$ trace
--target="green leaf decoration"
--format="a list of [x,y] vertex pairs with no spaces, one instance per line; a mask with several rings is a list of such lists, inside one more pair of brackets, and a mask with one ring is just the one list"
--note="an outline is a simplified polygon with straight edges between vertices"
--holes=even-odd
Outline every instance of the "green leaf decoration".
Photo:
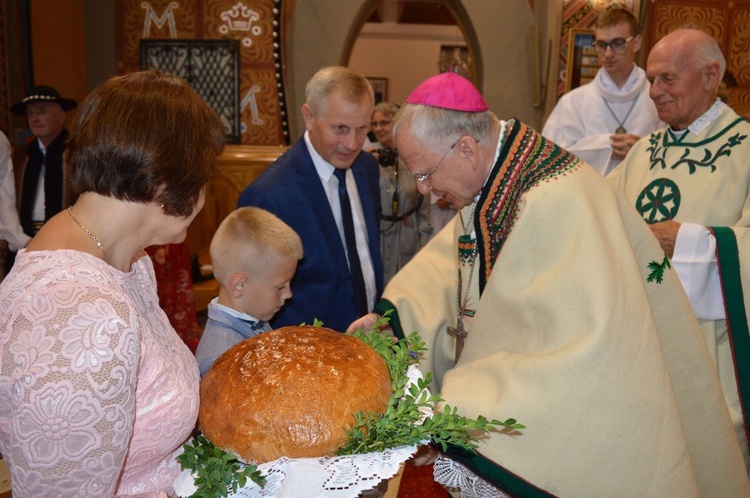
[[[504,422],[496,420],[489,421],[481,415],[475,420],[458,415],[456,407],[445,406],[443,412],[434,412],[436,404],[444,400],[438,395],[428,395],[426,389],[433,379],[430,373],[416,383],[407,388],[408,378],[406,373],[409,366],[418,363],[425,350],[424,343],[416,332],[396,342],[392,336],[380,332],[381,326],[389,321],[389,311],[371,328],[369,333],[359,330],[351,334],[373,347],[384,359],[390,371],[394,393],[385,412],[381,415],[361,412],[355,414],[356,423],[352,429],[347,431],[348,442],[337,451],[338,456],[381,451],[404,445],[419,445],[426,441],[439,445],[445,450],[451,444],[472,452],[477,448],[476,435],[502,427],[517,431],[526,427],[510,417]],[[424,409],[434,410],[433,416],[422,419]]]
[[648,267],[650,272],[647,278],[647,282],[656,282],[657,284],[661,284],[663,280],[665,271],[671,268],[671,265],[668,257],[665,252],[663,261],[659,263],[655,261],[648,263]]
[[182,470],[190,470],[194,477],[194,484],[199,490],[191,496],[199,498],[219,498],[228,496],[230,491],[234,493],[247,484],[248,479],[262,487],[266,484],[266,480],[255,465],[249,465],[239,462],[235,456],[215,446],[202,435],[199,435],[183,446],[183,453],[177,457]]

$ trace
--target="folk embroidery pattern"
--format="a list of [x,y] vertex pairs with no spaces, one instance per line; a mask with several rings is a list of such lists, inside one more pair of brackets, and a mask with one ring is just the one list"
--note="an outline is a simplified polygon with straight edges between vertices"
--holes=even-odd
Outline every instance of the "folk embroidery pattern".
[[478,201],[478,222],[481,235],[479,249],[483,266],[479,281],[481,294],[490,276],[493,265],[501,249],[515,222],[515,217],[521,202],[523,194],[540,183],[552,181],[561,176],[565,176],[580,166],[580,160],[547,140],[526,125],[516,121],[509,121],[506,128],[505,141],[498,162],[488,180],[489,188]]
[[639,195],[636,201],[636,209],[641,215],[648,224],[674,219],[679,209],[681,200],[680,190],[675,182],[666,178],[660,178],[653,181],[644,188]]
[[[689,174],[693,174],[700,168],[709,168],[711,173],[716,170],[716,161],[723,156],[730,157],[732,148],[742,143],[748,136],[737,133],[732,136],[728,137],[725,143],[723,144],[715,151],[705,148],[693,146],[685,146],[684,151],[680,159],[670,166],[672,170],[682,166],[687,166],[689,170]],[[659,132],[652,134],[649,138],[649,142],[650,146],[646,150],[650,152],[650,159],[651,163],[650,168],[652,170],[658,166],[662,169],[667,169],[666,154],[670,147],[678,146],[667,142],[670,134]]]

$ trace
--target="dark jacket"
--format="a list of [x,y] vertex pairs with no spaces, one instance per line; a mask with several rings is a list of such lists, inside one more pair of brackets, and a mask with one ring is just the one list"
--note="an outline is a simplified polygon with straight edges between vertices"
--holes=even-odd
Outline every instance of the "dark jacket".
[[[296,231],[302,241],[305,256],[299,263],[291,285],[293,295],[270,322],[274,328],[287,325],[312,324],[315,317],[323,321],[324,326],[343,332],[358,316],[345,249],[319,177],[303,137],[295,145],[275,162],[245,189],[239,197],[238,207],[255,206],[271,211]],[[381,211],[379,189],[379,175],[377,163],[371,154],[361,152],[351,168],[356,182],[366,223],[369,248],[372,257],[376,280],[376,303],[383,291],[383,267],[380,253],[378,228]]]

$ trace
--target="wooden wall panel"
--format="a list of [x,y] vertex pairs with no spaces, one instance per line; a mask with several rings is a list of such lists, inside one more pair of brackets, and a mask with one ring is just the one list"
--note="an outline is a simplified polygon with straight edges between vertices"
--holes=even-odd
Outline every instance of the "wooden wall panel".
[[0,130],[4,132],[11,140],[12,138],[9,108],[11,104],[10,99],[10,87],[8,75],[8,46],[6,42],[7,35],[6,24],[7,16],[5,3],[0,4]]
[[205,253],[219,224],[224,220],[227,215],[236,209],[237,200],[246,186],[287,150],[286,147],[264,146],[248,146],[228,145],[219,159],[219,169],[218,173],[208,186],[206,193],[206,200],[204,206],[188,228],[186,241],[192,254]]
[[750,86],[750,1],[746,4],[741,4],[734,7],[729,30],[730,38],[726,48],[726,52],[728,68],[732,73],[740,86]]
[[280,39],[281,0],[122,0],[118,2],[117,23],[117,69],[121,74],[137,70],[139,62],[139,41],[144,38],[203,39],[237,39],[240,43],[240,80],[241,144],[252,145],[289,145],[288,125],[286,117]]
[[270,145],[287,144],[287,137],[283,129],[281,119],[280,99],[277,93],[277,81],[273,68],[258,68],[243,64],[241,72],[241,131],[242,135],[241,144],[259,144]]
[[650,22],[648,42],[647,44],[649,49],[660,39],[665,35],[676,29],[687,26],[699,27],[709,33],[723,45],[726,35],[728,12],[727,2],[712,0],[700,0],[696,1],[686,0],[658,0],[651,2],[652,10],[648,18]]
[[[80,103],[88,93],[85,28],[83,3],[78,0],[36,0],[30,2],[30,26],[33,69],[33,85],[49,85],[55,88],[62,96],[74,99]],[[75,113],[67,113],[68,124]]]
[[116,44],[117,68],[119,75],[139,70],[139,42],[141,38],[160,39],[200,39],[199,23],[196,23],[196,17],[200,11],[197,5],[198,0],[151,0],[144,2],[137,0],[123,0],[117,2],[116,24],[118,28]]
[[237,0],[204,0],[204,32],[207,39],[233,38],[241,40],[241,57],[244,62],[250,62],[254,64],[273,65],[273,34],[274,2],[262,1],[257,0],[253,1],[237,2]]
[[727,69],[737,79],[738,87],[727,89],[727,102],[737,113],[750,119],[750,0],[650,0],[647,17],[649,24],[647,31],[646,48],[647,54],[655,43],[665,35],[676,29],[689,26],[701,29],[712,35],[721,46],[727,62]]

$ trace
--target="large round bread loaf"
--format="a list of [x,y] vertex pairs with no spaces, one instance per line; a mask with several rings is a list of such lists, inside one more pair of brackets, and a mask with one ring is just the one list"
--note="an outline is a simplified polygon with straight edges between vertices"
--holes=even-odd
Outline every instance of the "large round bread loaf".
[[333,455],[346,441],[345,431],[354,425],[354,414],[360,410],[379,414],[384,412],[392,392],[389,371],[383,359],[370,347],[358,339],[323,327],[291,326],[260,334],[235,345],[218,358],[201,381],[199,423],[202,432],[212,443],[246,462],[263,463],[284,456],[291,458],[314,457]]

